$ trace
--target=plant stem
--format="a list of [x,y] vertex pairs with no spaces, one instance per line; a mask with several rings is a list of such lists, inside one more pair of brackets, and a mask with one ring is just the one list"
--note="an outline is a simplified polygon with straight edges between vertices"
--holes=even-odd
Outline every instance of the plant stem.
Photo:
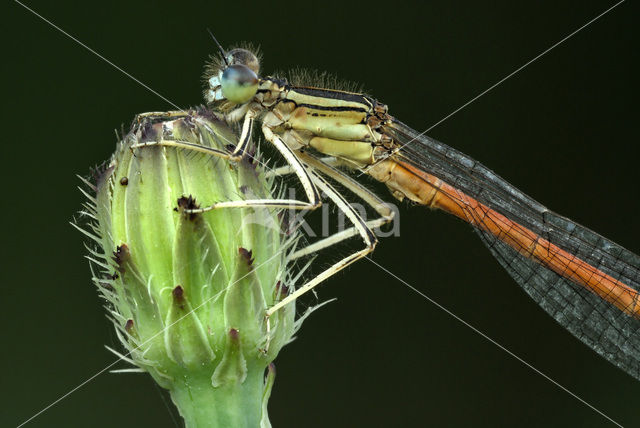
[[170,391],[172,399],[185,421],[187,428],[213,428],[224,427],[253,428],[260,427],[262,416],[262,398],[264,387],[264,370],[257,367],[252,367],[248,370],[246,379],[242,382],[234,382],[216,388],[212,386],[211,377],[211,370],[203,370],[199,373],[185,372],[184,378],[175,382],[175,386]]

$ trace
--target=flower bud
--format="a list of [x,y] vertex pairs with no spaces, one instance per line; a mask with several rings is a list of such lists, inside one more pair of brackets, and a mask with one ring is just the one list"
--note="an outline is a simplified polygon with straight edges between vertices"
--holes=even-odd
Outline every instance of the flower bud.
[[202,146],[224,151],[238,140],[235,135],[209,112],[201,110],[163,116],[142,116],[120,143],[108,166],[99,173],[86,207],[92,221],[86,234],[97,242],[99,249],[92,250],[94,280],[107,304],[109,315],[130,359],[169,391],[189,426],[247,426],[268,425],[266,406],[275,371],[271,366],[265,381],[265,370],[298,328],[294,305],[288,305],[275,313],[266,323],[265,310],[283,297],[292,288],[287,270],[287,253],[296,238],[283,236],[277,211],[264,208],[225,208],[202,212],[189,211],[218,202],[249,199],[272,198],[273,186],[266,178],[260,163],[252,155],[236,163],[189,148]]

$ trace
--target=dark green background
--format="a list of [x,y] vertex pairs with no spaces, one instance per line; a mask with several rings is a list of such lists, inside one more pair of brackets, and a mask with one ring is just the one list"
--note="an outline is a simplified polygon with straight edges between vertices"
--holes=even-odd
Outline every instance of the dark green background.
[[[201,103],[201,66],[214,47],[205,29],[211,28],[224,45],[246,39],[262,45],[265,72],[299,66],[323,69],[363,83],[372,95],[388,104],[392,113],[418,130],[425,129],[613,4],[609,2],[430,2],[426,6],[399,2],[210,2],[28,2],[35,10],[181,107]],[[11,2],[4,16],[4,124],[2,156],[3,207],[2,290],[1,402],[0,425],[14,427],[115,360],[102,345],[119,346],[89,277],[82,236],[68,224],[82,203],[76,176],[108,158],[115,146],[114,130],[140,112],[171,109],[168,104],[18,5]],[[605,419],[365,260],[318,288],[320,299],[339,298],[309,318],[295,341],[276,360],[278,372],[269,410],[274,427],[423,426],[611,426]],[[627,2],[431,131],[431,135],[476,158],[545,205],[588,226],[637,253],[640,249],[638,148],[637,5]],[[638,424],[640,383],[591,352],[538,308],[498,265],[467,225],[445,215],[405,205],[401,213],[401,237],[382,240],[374,259],[626,427]],[[173,409],[147,375],[100,375],[30,423],[32,427],[181,426]]]

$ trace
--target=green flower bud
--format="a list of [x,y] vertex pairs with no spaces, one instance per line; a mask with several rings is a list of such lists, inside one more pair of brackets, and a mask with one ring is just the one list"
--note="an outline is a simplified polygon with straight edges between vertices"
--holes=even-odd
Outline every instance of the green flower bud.
[[284,345],[289,342],[302,320],[295,321],[295,305],[289,305],[276,312],[266,323],[265,310],[281,299],[293,285],[281,286],[291,280],[287,272],[287,255],[296,237],[284,238],[277,211],[261,208],[227,208],[198,213],[188,211],[214,202],[272,197],[274,184],[266,179],[260,162],[250,156],[238,163],[185,148],[189,144],[223,150],[238,140],[231,131],[205,110],[179,114],[141,117],[120,143],[107,168],[100,172],[85,208],[93,220],[86,234],[100,244],[92,253],[94,280],[107,304],[109,315],[130,360],[169,390],[188,426],[269,426],[266,405],[275,372],[270,364]]

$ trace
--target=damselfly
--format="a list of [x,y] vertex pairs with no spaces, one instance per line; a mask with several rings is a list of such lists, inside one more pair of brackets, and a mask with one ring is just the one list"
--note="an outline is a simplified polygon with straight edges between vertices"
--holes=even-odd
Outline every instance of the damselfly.
[[[377,241],[373,229],[392,220],[393,214],[381,199],[344,171],[360,171],[386,184],[393,196],[447,212],[471,224],[489,250],[520,286],[556,320],[598,353],[636,378],[640,379],[640,257],[586,228],[549,210],[508,183],[483,165],[458,151],[415,131],[389,114],[387,106],[364,94],[294,83],[278,77],[260,77],[260,61],[252,51],[238,47],[226,53],[220,46],[221,56],[210,65],[205,97],[211,108],[229,123],[242,122],[238,145],[226,152],[174,142],[147,142],[138,146],[167,145],[206,152],[230,160],[238,160],[244,155],[251,141],[254,122],[259,122],[264,138],[280,152],[289,165],[279,173],[296,173],[305,192],[306,200],[284,199],[258,199],[215,203],[195,211],[237,207],[267,207],[312,210],[321,205],[321,190],[355,225],[350,229],[324,239],[298,251],[295,256],[310,254],[358,234],[366,246],[332,265],[267,311],[267,317],[340,270],[373,251]],[[377,219],[365,221],[343,196],[332,187],[326,177],[337,182],[371,206],[380,215]]]

